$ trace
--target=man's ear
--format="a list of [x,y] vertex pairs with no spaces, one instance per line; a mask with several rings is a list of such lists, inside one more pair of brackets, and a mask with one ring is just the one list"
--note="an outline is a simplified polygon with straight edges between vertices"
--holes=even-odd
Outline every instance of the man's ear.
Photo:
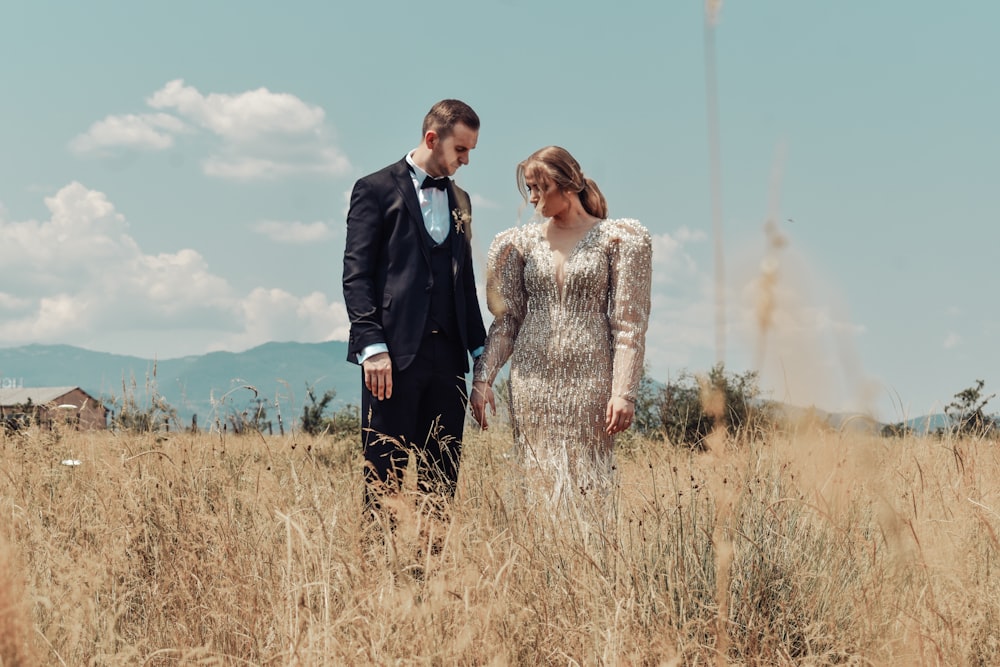
[[433,149],[439,139],[437,132],[433,130],[428,130],[424,136],[424,142],[425,146],[429,149]]

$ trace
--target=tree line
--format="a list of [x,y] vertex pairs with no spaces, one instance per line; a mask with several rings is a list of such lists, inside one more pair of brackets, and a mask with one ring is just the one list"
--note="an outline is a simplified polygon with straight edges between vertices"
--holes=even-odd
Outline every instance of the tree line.
[[[735,373],[718,364],[705,373],[698,374],[685,371],[667,383],[658,383],[644,370],[636,399],[632,436],[703,450],[712,434],[722,432],[731,440],[740,443],[762,438],[784,427],[790,421],[787,407],[763,395],[757,371]],[[986,394],[984,380],[976,380],[973,385],[956,393],[945,409],[946,423],[928,435],[939,437],[1000,437],[1000,416],[987,412],[987,405],[997,394]],[[307,401],[293,427],[313,436],[352,437],[360,430],[360,408],[356,405],[335,406],[336,390],[330,389],[319,395],[313,386],[307,385]],[[196,414],[189,427],[178,424],[176,410],[161,396],[155,394],[142,406],[130,395],[113,402],[110,428],[126,431],[199,430]],[[236,434],[275,434],[275,420],[279,434],[285,434],[285,422],[277,400],[273,402],[260,398],[254,390],[254,399],[241,409],[230,407],[214,419],[213,429]],[[918,434],[906,421],[874,426],[883,437],[904,437]],[[806,410],[798,416],[830,428],[838,426],[817,410]],[[506,394],[506,378],[498,380],[496,395],[502,403]],[[272,409],[277,420],[269,418]]]
[[[787,407],[763,396],[757,372],[732,373],[719,363],[706,374],[683,373],[676,379],[660,385],[644,371],[637,398],[634,428],[646,438],[665,440],[677,445],[699,449],[704,448],[710,435],[720,430],[737,443],[760,438],[784,427],[791,420]],[[954,400],[945,407],[946,425],[937,427],[930,435],[938,437],[975,437],[1000,438],[1000,416],[989,414],[985,407],[996,394],[985,394],[983,380],[976,380],[974,385],[955,394]],[[872,425],[882,437],[899,437],[919,435],[908,423],[878,424],[872,420]],[[816,410],[801,410],[798,417],[829,428],[839,428],[838,424]]]

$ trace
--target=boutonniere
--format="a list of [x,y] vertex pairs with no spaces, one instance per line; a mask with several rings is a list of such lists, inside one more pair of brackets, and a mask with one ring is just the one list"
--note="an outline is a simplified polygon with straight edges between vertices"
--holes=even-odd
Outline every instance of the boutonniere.
[[457,233],[462,234],[466,232],[467,227],[471,225],[472,219],[471,212],[465,209],[455,208],[452,212],[452,216],[455,222],[455,228]]

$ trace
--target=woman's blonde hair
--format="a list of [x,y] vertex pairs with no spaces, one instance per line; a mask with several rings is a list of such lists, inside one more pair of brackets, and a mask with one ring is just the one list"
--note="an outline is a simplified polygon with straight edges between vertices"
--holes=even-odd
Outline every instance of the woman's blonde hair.
[[560,191],[577,193],[585,211],[589,214],[604,220],[608,214],[607,203],[604,196],[594,181],[586,177],[576,159],[564,148],[557,146],[547,146],[536,151],[517,165],[516,177],[518,189],[526,201],[531,197],[525,180],[530,176],[541,185],[554,184]]

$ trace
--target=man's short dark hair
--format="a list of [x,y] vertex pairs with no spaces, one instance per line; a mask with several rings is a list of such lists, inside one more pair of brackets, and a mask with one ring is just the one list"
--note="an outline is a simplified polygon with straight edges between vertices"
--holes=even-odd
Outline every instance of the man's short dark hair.
[[450,135],[457,124],[462,124],[473,130],[478,131],[480,127],[480,120],[477,114],[468,104],[456,99],[446,99],[438,102],[432,107],[424,118],[422,134],[426,134],[429,130],[434,130],[442,140]]

